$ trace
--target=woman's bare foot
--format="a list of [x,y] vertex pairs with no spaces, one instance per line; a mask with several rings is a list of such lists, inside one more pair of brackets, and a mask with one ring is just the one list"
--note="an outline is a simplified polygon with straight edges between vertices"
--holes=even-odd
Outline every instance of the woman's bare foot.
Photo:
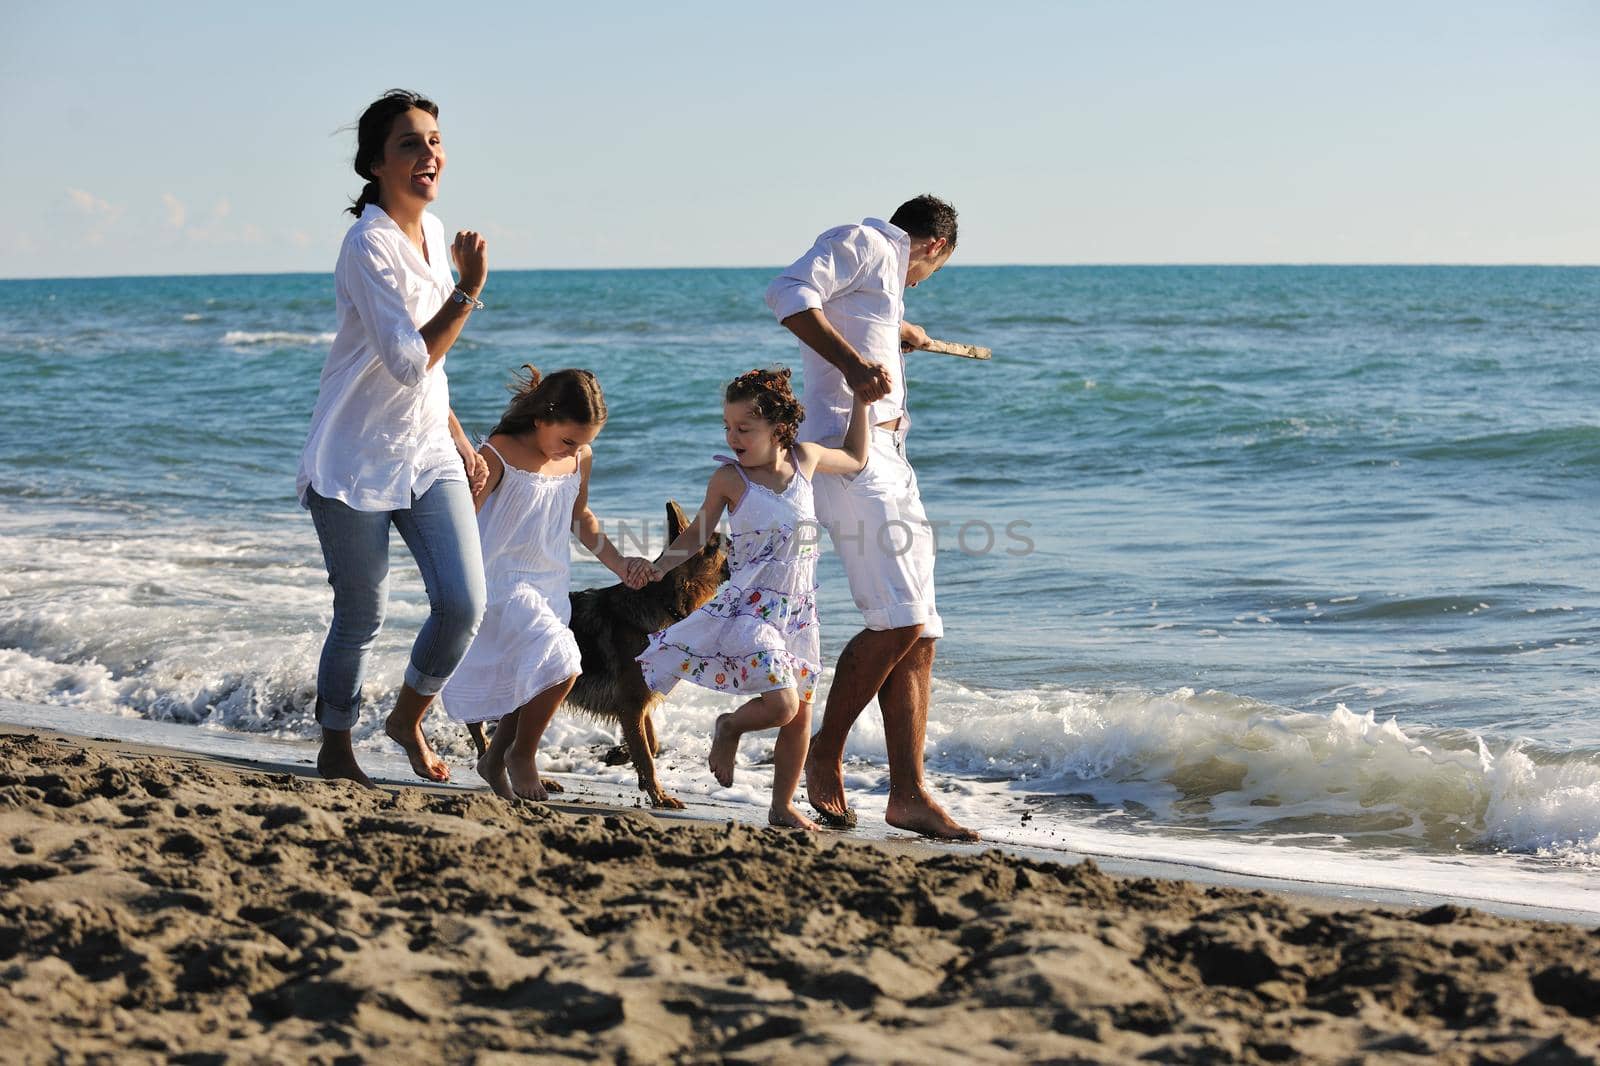
[[449,781],[449,770],[447,764],[434,753],[424,736],[420,722],[408,730],[397,723],[392,713],[386,720],[385,731],[387,736],[401,746],[406,753],[414,773],[422,779],[437,782]]
[[324,731],[323,737],[316,764],[320,776],[329,780],[349,780],[367,788],[377,787],[361,769],[354,756],[349,731]]
[[504,762],[496,751],[489,749],[479,757],[476,763],[476,771],[496,795],[509,801],[516,799]]
[[774,805],[769,811],[769,824],[774,826],[800,829],[810,831],[819,831],[821,827],[815,822],[804,815],[791,803],[781,807]]
[[507,778],[514,797],[529,800],[543,801],[548,799],[548,791],[541,779],[533,758],[519,759],[513,757],[507,760],[506,769]]
[[732,729],[730,725],[731,714],[721,714],[716,720],[708,760],[708,766],[716,780],[724,787],[732,786],[740,734]]

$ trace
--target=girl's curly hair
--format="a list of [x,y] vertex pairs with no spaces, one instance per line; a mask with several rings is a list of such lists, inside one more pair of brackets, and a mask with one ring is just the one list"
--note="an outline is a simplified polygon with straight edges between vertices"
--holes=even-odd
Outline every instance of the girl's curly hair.
[[800,424],[805,416],[804,407],[795,397],[790,384],[792,373],[787,367],[750,370],[735,379],[725,387],[724,400],[728,403],[749,400],[756,415],[772,424],[776,428],[778,444],[790,448],[795,442]]

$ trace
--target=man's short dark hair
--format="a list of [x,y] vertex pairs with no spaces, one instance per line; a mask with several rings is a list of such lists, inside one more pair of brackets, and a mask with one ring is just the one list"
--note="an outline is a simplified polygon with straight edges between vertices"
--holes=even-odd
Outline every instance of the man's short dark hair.
[[949,248],[953,249],[957,242],[957,212],[950,204],[930,194],[923,194],[905,202],[896,211],[889,221],[912,237],[920,239],[944,238]]

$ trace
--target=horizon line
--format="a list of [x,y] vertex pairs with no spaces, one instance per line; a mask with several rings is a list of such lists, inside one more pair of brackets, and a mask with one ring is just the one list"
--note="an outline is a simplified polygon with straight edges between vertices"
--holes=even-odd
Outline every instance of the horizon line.
[[[1235,262],[1175,261],[1163,262],[1107,261],[1102,262],[1034,263],[972,263],[950,264],[947,270],[988,269],[1099,269],[1150,268],[1252,268],[1275,267],[1304,268],[1454,268],[1481,269],[1514,268],[1558,269],[1592,269],[1600,267],[1600,263],[1508,261],[1500,262],[1447,261],[1375,262],[1345,261],[1246,261]],[[330,269],[128,274],[65,274],[34,276],[0,276],[0,283],[24,282],[114,280],[154,280],[188,278],[212,278],[333,276]],[[785,264],[540,267],[496,267],[492,273],[553,273],[687,271],[782,270]]]

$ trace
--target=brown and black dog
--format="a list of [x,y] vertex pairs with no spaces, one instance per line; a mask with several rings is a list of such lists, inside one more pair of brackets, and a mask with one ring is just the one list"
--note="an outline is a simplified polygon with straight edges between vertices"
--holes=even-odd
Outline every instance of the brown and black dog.
[[[649,635],[690,615],[710,599],[729,575],[724,536],[714,532],[696,554],[658,581],[634,591],[621,583],[571,594],[571,627],[582,655],[581,674],[563,705],[597,718],[618,722],[629,757],[637,770],[639,786],[654,807],[682,809],[683,803],[663,791],[655,775],[654,758],[660,752],[650,712],[662,698],[647,687],[636,657],[646,649]],[[667,502],[667,545],[671,544],[689,523],[679,505]],[[482,752],[482,733],[473,729],[474,741]],[[555,792],[555,782],[546,780],[546,787]]]

